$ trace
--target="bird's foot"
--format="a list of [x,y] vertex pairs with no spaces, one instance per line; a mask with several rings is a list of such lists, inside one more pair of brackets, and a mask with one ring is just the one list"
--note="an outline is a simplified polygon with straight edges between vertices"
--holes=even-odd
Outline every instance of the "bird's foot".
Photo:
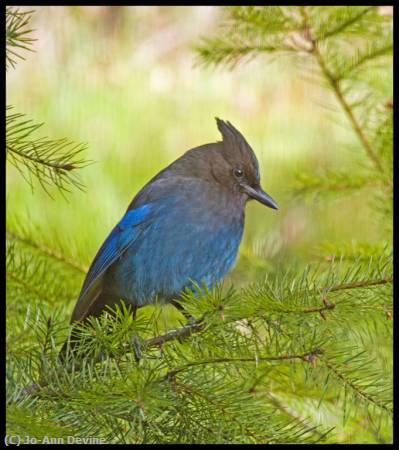
[[133,348],[135,359],[137,363],[141,360],[142,355],[141,351],[141,347],[139,339],[137,336],[133,336],[130,338],[130,342],[133,346]]
[[197,323],[197,320],[192,315],[188,315],[187,317],[186,315],[187,321],[187,325],[191,326]]

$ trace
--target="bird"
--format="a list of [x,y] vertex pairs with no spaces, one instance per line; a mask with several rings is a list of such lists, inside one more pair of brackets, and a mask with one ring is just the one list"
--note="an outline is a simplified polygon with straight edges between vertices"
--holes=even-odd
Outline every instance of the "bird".
[[278,209],[277,203],[261,188],[259,165],[255,153],[242,134],[229,122],[216,118],[217,126],[223,140],[190,149],[152,178],[134,197],[122,218],[112,230],[98,251],[87,273],[71,317],[71,324],[87,321],[91,317],[99,317],[106,308],[123,303],[132,307],[134,316],[138,308],[157,302],[170,303],[181,308],[181,293],[188,289],[194,291],[194,286],[204,285],[210,288],[221,280],[234,266],[243,234],[246,202],[255,200],[272,209]]

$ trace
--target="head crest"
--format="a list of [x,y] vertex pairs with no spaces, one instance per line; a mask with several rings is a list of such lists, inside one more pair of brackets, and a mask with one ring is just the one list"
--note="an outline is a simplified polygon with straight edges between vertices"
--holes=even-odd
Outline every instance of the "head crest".
[[243,135],[228,121],[226,122],[216,117],[217,126],[223,137],[223,141],[230,147],[238,149],[243,157],[249,157],[257,172],[259,171],[257,158],[251,147],[249,145]]
[[216,117],[216,120],[218,128],[222,135],[224,141],[226,141],[229,143],[234,144],[234,143],[238,144],[242,143],[248,145],[248,144],[242,134],[228,121],[226,122]]

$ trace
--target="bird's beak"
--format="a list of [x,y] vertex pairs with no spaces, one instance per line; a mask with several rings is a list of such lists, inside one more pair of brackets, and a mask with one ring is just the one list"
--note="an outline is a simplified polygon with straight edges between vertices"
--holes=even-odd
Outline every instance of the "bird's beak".
[[264,192],[260,186],[252,187],[248,185],[243,186],[244,190],[250,198],[254,199],[265,205],[269,207],[277,210],[278,206],[276,202],[265,192]]

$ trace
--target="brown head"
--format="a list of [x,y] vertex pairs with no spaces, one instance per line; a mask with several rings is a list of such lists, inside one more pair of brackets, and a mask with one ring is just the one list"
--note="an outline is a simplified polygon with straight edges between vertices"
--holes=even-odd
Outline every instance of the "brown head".
[[222,135],[223,141],[204,145],[190,150],[158,174],[155,179],[180,176],[186,178],[198,178],[208,183],[217,183],[218,187],[228,190],[232,195],[240,197],[242,205],[249,200],[254,199],[271,208],[278,209],[276,202],[261,188],[260,181],[259,165],[255,154],[241,133],[229,122],[216,118],[218,128]]

